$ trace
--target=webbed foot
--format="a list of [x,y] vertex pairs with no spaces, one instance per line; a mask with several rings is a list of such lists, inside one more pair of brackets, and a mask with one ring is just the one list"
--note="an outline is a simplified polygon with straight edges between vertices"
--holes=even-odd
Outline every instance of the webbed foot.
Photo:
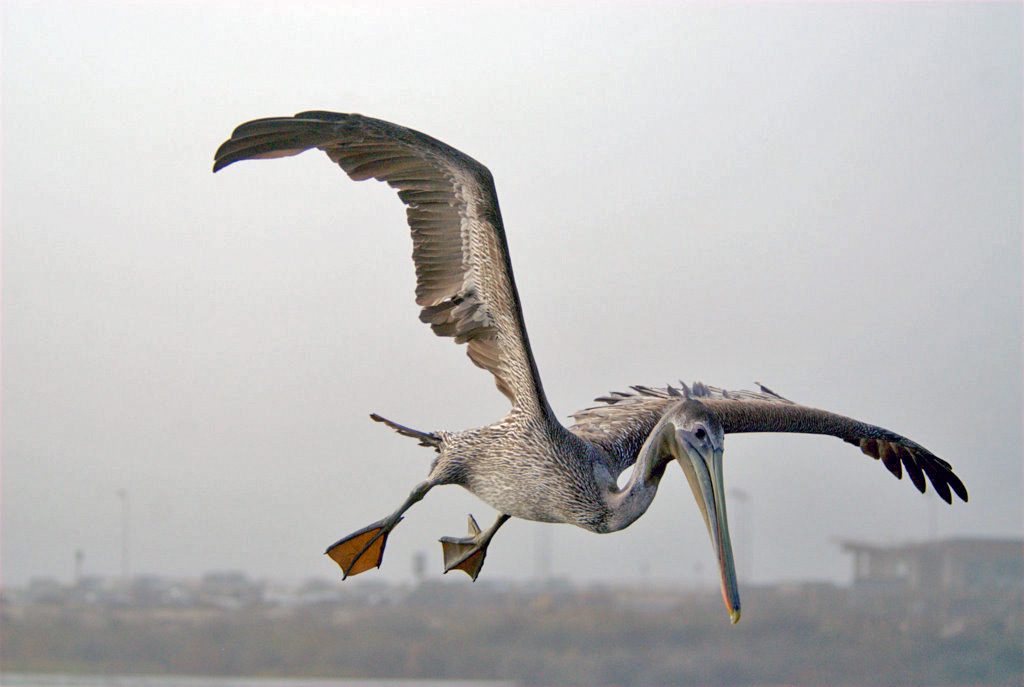
[[479,541],[481,531],[472,515],[469,515],[468,520],[469,537],[462,538],[448,537],[442,537],[440,541],[443,549],[444,563],[444,572],[446,573],[452,570],[461,570],[466,573],[475,581],[483,565],[486,554],[486,542],[482,547]]
[[500,526],[511,517],[502,513],[497,520],[486,532],[482,532],[472,515],[468,515],[468,537],[461,538],[449,537],[442,537],[440,541],[443,549],[445,573],[454,570],[460,570],[466,573],[475,582],[485,561],[487,548],[491,539]]
[[388,535],[403,518],[402,514],[422,498],[436,483],[429,480],[417,484],[402,504],[396,511],[387,517],[353,533],[329,546],[325,553],[338,564],[343,573],[343,579],[380,566]]
[[357,531],[331,545],[325,552],[342,570],[344,579],[351,575],[355,575],[380,566],[389,532],[403,519],[399,517],[381,520]]

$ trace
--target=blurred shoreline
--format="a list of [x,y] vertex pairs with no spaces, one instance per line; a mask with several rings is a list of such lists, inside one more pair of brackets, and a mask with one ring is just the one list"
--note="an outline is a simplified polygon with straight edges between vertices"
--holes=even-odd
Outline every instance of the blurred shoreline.
[[956,591],[910,590],[904,585],[842,587],[824,582],[742,587],[744,618],[732,627],[716,591],[630,585],[575,586],[566,581],[524,584],[436,579],[410,585],[393,585],[373,580],[345,583],[313,580],[292,587],[252,581],[237,573],[216,573],[189,584],[146,578],[109,586],[101,596],[96,579],[49,590],[4,590],[2,614],[3,669],[19,673],[138,675],[360,679],[509,681],[524,685],[974,684],[1020,684],[1023,608],[1020,586],[981,585]]

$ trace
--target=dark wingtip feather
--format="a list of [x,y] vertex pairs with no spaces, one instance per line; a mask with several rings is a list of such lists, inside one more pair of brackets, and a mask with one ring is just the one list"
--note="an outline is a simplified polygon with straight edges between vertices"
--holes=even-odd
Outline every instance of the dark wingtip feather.
[[323,144],[334,136],[334,124],[347,119],[350,115],[317,111],[310,111],[291,117],[268,117],[251,120],[236,127],[229,139],[220,145],[215,154],[214,173],[240,160],[271,156],[275,157],[294,154]]
[[925,460],[923,467],[937,493],[948,504],[952,504],[952,499],[947,476],[952,473],[944,473],[935,465]]
[[923,470],[914,455],[913,451],[904,446],[897,445],[897,450],[900,455],[904,467],[909,478],[914,485],[922,494],[926,492],[927,484]]
[[897,478],[901,478],[901,466],[905,468],[910,480],[921,493],[926,493],[928,481],[936,492],[946,503],[952,504],[953,493],[963,501],[967,502],[967,491],[960,479],[954,474],[952,466],[922,446],[905,437],[880,428],[875,428],[874,436],[847,437],[847,441],[859,445],[863,453],[880,460]]
[[878,456],[887,469],[898,479],[902,479],[902,470],[900,457],[898,452],[894,445],[886,441],[880,441],[878,444]]
[[955,493],[962,501],[967,502],[967,491],[960,479],[956,476],[950,464],[918,446],[920,459],[918,462],[939,496],[948,504],[952,504],[952,494]]
[[954,473],[950,472],[948,474],[948,481],[949,485],[959,498],[964,502],[968,502],[968,493],[965,487],[959,478]]
[[215,158],[215,161],[212,170],[215,173],[228,166],[236,162],[247,159],[247,156],[239,154],[235,154],[233,155],[227,155]]

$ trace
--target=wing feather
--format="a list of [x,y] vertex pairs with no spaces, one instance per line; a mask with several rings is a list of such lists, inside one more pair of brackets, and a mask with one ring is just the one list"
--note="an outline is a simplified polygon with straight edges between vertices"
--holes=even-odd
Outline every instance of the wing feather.
[[407,207],[407,221],[411,231],[416,278],[415,300],[421,307],[420,319],[438,335],[468,344],[467,353],[473,362],[494,375],[498,389],[509,398],[515,409],[553,417],[543,392],[525,328],[492,177],[486,167],[448,145],[416,131],[361,115],[313,111],[286,117],[263,118],[241,124],[216,152],[214,172],[239,160],[274,158],[298,154],[313,147],[322,150],[354,180],[378,179],[397,189],[399,198]]
[[807,433],[833,435],[859,447],[863,453],[880,461],[892,474],[901,480],[904,469],[915,487],[924,494],[926,490],[926,477],[941,498],[951,504],[954,492],[963,502],[968,500],[967,490],[948,463],[912,440],[886,429],[827,411],[796,404],[760,384],[760,391],[731,391],[696,383],[692,386],[657,388],[633,386],[633,393],[613,392],[596,400],[605,404],[573,414],[575,424],[569,429],[578,435],[601,446],[619,461],[619,471],[636,460],[636,452],[662,416],[673,406],[688,399],[700,401],[720,423],[726,433],[761,432]]

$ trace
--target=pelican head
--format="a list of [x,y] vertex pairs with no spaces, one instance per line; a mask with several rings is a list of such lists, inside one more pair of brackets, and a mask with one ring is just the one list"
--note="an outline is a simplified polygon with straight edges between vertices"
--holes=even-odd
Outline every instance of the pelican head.
[[727,519],[722,464],[724,445],[724,432],[722,426],[698,401],[688,401],[680,405],[679,412],[671,413],[672,419],[664,437],[665,446],[683,469],[702,515],[718,560],[722,595],[732,623],[737,623],[740,617],[740,601]]
[[687,399],[679,402],[662,416],[639,451],[633,472],[622,489],[616,488],[610,476],[604,480],[609,483],[607,518],[595,531],[608,532],[625,528],[645,512],[653,499],[664,471],[674,458],[682,467],[703,517],[719,564],[722,594],[732,622],[738,622],[740,615],[740,602],[727,519],[722,467],[724,432],[722,425],[700,401]]

